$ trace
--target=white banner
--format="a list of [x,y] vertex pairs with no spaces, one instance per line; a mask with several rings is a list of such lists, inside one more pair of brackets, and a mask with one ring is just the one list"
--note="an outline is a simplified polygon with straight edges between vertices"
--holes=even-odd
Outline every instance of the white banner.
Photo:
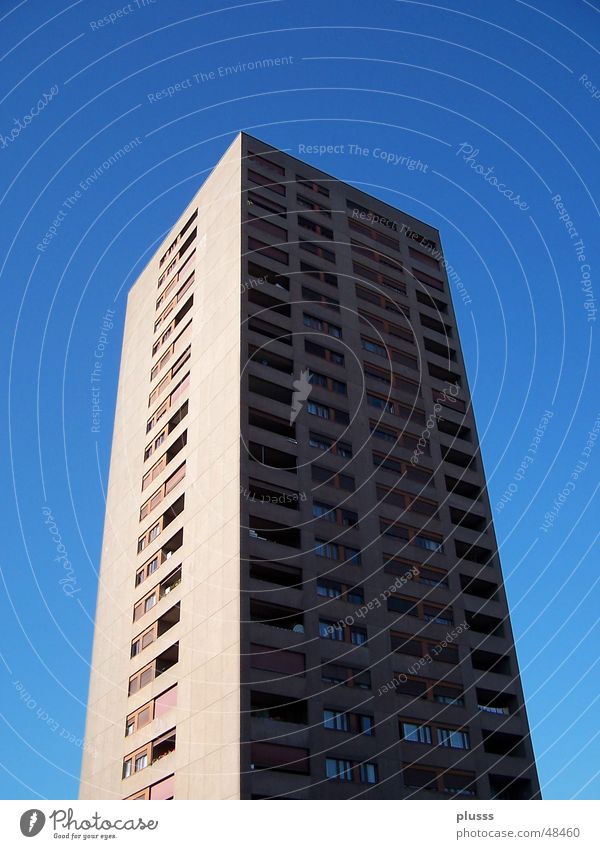
[[0,805],[0,822],[3,845],[11,848],[35,840],[31,846],[60,845],[58,841],[110,843],[120,846],[202,847],[219,843],[250,849],[306,847],[307,839],[319,845],[339,848],[343,840],[354,847],[362,841],[371,848],[376,842],[419,846],[428,849],[452,845],[475,847],[529,845],[598,849],[600,842],[600,803],[584,801],[491,802],[419,801],[363,801],[353,810],[341,801],[279,801],[261,802],[191,801],[153,802],[3,801]]

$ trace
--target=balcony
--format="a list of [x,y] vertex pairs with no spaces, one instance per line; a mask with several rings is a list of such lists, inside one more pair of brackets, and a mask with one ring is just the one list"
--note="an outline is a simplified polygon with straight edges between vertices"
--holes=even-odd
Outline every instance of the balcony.
[[492,550],[478,546],[456,539],[455,542],[455,549],[457,557],[463,560],[469,561],[483,565],[493,565],[493,559],[496,554]]
[[250,539],[265,541],[284,546],[301,549],[301,533],[299,529],[295,527],[285,525],[255,516],[249,516],[249,535]]
[[301,498],[301,494],[306,500],[306,496],[297,491],[266,482],[250,478],[247,490],[243,493],[251,502],[272,505],[298,511]]
[[450,520],[455,526],[482,533],[486,531],[489,523],[487,518],[472,512],[462,510],[450,505]]
[[492,798],[498,800],[526,800],[540,797],[536,795],[533,795],[531,781],[525,778],[490,773],[489,776],[490,787]]
[[491,636],[501,637],[505,636],[504,624],[502,619],[479,612],[474,612],[466,611],[465,616],[466,621],[473,632]]
[[526,753],[524,738],[520,735],[508,733],[500,731],[490,731],[485,729],[482,731],[483,737],[483,749],[488,754],[506,757],[524,757]]
[[469,500],[475,501],[480,497],[482,490],[480,486],[466,480],[453,478],[446,475],[445,480],[446,488],[448,492]]
[[437,425],[439,432],[470,443],[472,440],[472,432],[470,428],[462,424],[455,422],[448,418],[442,417],[438,419]]
[[480,671],[510,676],[513,673],[509,656],[499,654],[485,650],[479,649],[471,651],[471,659],[473,668]]
[[296,443],[296,431],[295,424],[290,424],[288,420],[275,416],[270,413],[254,408],[250,407],[248,421],[249,425],[262,429],[270,433],[278,435],[288,439],[291,443]]
[[292,699],[288,696],[252,690],[251,695],[251,715],[254,720],[270,720],[281,723],[287,723],[299,725],[306,725],[308,721],[308,702],[303,699]]
[[518,704],[516,696],[510,693],[491,690],[477,687],[476,692],[477,706],[479,710],[489,715],[502,716],[509,716],[515,714],[518,709]]
[[304,613],[302,610],[268,602],[264,602],[256,599],[250,599],[250,615],[251,621],[274,628],[293,632],[299,634],[304,634]]
[[498,599],[498,585],[490,581],[485,580],[478,577],[471,577],[461,573],[460,578],[461,588],[464,593],[483,599],[494,601]]
[[463,452],[453,447],[447,447],[442,444],[440,447],[443,460],[448,463],[470,471],[473,471],[477,469],[477,462],[475,456]]
[[249,388],[251,392],[282,404],[291,409],[293,391],[291,389],[269,381],[265,380],[254,375],[249,374]]
[[289,359],[271,351],[265,346],[258,348],[257,346],[250,344],[248,350],[249,360],[260,365],[279,371],[285,374],[292,375],[293,371],[293,361]]
[[297,474],[297,459],[295,455],[254,442],[250,442],[248,447],[250,459],[259,463],[268,468],[281,470],[291,472]]
[[285,564],[264,560],[260,560],[256,559],[251,561],[249,565],[249,572],[250,578],[275,584],[282,587],[297,589],[303,589],[302,574],[302,569]]

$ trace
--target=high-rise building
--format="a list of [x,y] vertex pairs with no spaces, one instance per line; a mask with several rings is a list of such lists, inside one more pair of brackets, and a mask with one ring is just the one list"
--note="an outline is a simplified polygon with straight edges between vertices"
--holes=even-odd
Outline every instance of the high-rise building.
[[539,789],[474,418],[438,230],[430,226],[246,134],[238,135],[129,293],[110,472],[80,798],[160,799],[539,798]]

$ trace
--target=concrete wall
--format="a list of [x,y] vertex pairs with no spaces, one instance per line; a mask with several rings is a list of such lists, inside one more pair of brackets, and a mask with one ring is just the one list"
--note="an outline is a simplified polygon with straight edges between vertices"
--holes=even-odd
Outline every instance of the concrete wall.
[[[238,136],[172,230],[129,294],[112,450],[80,798],[125,798],[174,771],[176,798],[239,798],[239,517],[240,211],[240,140]],[[196,208],[198,212],[196,246],[194,294],[191,329],[185,333],[191,343],[190,388],[173,409],[189,396],[189,413],[168,437],[156,458],[187,428],[188,444],[173,463],[142,493],[141,478],[155,460],[143,461],[144,448],[160,427],[146,435],[146,421],[158,402],[148,407],[148,394],[165,372],[150,382],[150,368],[160,355],[152,357],[160,258]],[[120,779],[123,757],[175,725],[177,732],[176,751],[124,781]],[[178,706],[132,735],[124,737],[126,715],[178,681]],[[178,640],[180,662],[135,694],[127,697],[129,676]],[[180,599],[181,621],[135,658],[129,659],[132,638]],[[132,622],[133,604],[181,562],[182,583],[137,623]],[[134,587],[135,572],[179,527],[184,527],[184,546],[140,586]],[[136,554],[137,538],[184,491],[186,508],[144,552]],[[187,464],[186,476],[150,515],[139,522],[139,507],[184,458]]]

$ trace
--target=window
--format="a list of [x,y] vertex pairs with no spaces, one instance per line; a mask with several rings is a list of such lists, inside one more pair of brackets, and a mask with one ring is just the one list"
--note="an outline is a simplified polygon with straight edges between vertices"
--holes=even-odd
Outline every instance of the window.
[[375,784],[378,780],[378,773],[376,764],[372,763],[357,763],[344,758],[326,758],[326,777],[331,780]]
[[[165,270],[161,274],[158,280],[157,288],[160,289],[166,279],[174,270],[177,264],[182,258],[195,239],[197,234],[197,228],[195,228],[179,249],[176,255],[171,261]],[[195,253],[195,247],[181,267],[175,278],[176,281],[180,276],[192,257]],[[176,240],[172,244],[167,253],[162,260],[166,259],[167,254],[170,254],[177,244],[178,240]],[[178,239],[183,235],[183,230],[179,235]],[[173,286],[173,280],[171,280],[169,286]]]
[[443,545],[441,539],[432,537],[424,534],[423,532],[420,532],[414,536],[412,542],[416,545],[427,550],[443,552]]
[[[401,308],[385,296],[378,296],[381,300],[380,305],[385,309],[396,313],[400,316],[403,316],[407,321],[406,325],[400,325],[379,317],[361,308],[358,311],[360,321],[368,327],[370,332],[378,331],[403,340],[415,345],[415,338],[409,322],[410,318],[410,313],[409,309],[405,307]],[[357,287],[357,296],[360,288],[362,292],[369,291],[369,300],[373,303],[373,298],[370,290],[363,290],[362,287]]]
[[444,292],[444,285],[443,281],[412,267],[412,274],[417,281],[425,285]]
[[319,634],[321,638],[344,642],[359,646],[364,645],[367,641],[367,632],[366,628],[355,626],[349,626],[343,623],[325,619],[319,619]]
[[179,566],[158,584],[143,598],[136,602],[133,608],[133,621],[136,622],[146,613],[153,608],[155,604],[181,582],[181,566]]
[[386,357],[388,356],[385,346],[365,338],[361,336],[361,341],[362,347],[366,350],[379,356]]
[[352,220],[357,220],[366,221],[384,226],[394,231],[398,231],[398,225],[396,221],[388,218],[378,213],[372,211],[360,204],[350,199],[346,199],[346,208],[352,213]]
[[369,393],[367,393],[367,401],[368,405],[393,415],[395,411],[394,403],[386,398]]
[[315,548],[315,553],[319,556],[329,559],[339,560],[339,546],[334,543],[322,543]]
[[286,187],[284,184],[276,182],[272,182],[271,178],[249,169],[247,173],[248,179],[249,182],[255,185],[261,186],[282,196],[286,196]]
[[418,583],[433,587],[448,587],[448,581],[446,572],[440,569],[428,566],[420,565],[418,568]]
[[330,228],[326,227],[319,223],[305,217],[298,215],[297,222],[298,220],[298,226],[307,229],[316,234],[329,239],[333,239],[333,232]]
[[343,781],[353,781],[353,765],[350,760],[335,758],[326,758],[326,777],[329,779],[333,779]]
[[476,787],[475,774],[471,772],[450,770],[440,767],[427,767],[410,764],[405,764],[403,771],[404,782],[406,786],[414,789],[445,793],[460,796],[468,796],[472,797],[476,795]]
[[340,664],[323,662],[321,676],[324,683],[367,689],[371,689],[371,671]]
[[346,458],[352,458],[352,447],[350,444],[338,441],[330,437],[310,431],[309,436],[309,445],[324,452],[328,451],[333,454]]
[[349,492],[353,492],[355,488],[355,480],[353,476],[342,473],[338,473],[329,469],[315,464],[311,464],[311,473],[313,482],[325,484]]
[[190,379],[190,374],[188,371],[187,374],[177,383],[172,391],[165,401],[159,406],[153,416],[147,421],[146,432],[148,433],[164,416],[173,404],[186,389],[189,385]]
[[[380,503],[398,507],[405,511],[413,512],[437,518],[438,503],[432,500],[419,498],[396,487],[392,488],[377,484],[376,487],[377,498]],[[401,474],[404,470],[405,464],[400,461],[391,460]],[[390,470],[389,459],[391,458],[387,458],[381,463],[374,463]],[[425,483],[428,483],[430,479],[426,474],[424,478]]]
[[417,358],[392,347],[386,346],[365,337],[361,337],[361,343],[363,348],[368,351],[389,361],[391,360],[414,370],[418,370],[418,363]]
[[442,646],[439,641],[419,636],[409,635],[392,631],[390,633],[391,647],[392,651],[402,654],[406,654],[418,657],[425,657],[428,653],[434,660],[456,665],[459,661],[459,656],[458,647],[453,644]]
[[[384,287],[395,296],[405,296],[407,291],[405,283],[394,278],[378,270],[373,269],[359,262],[353,260],[353,270],[354,274],[368,281]],[[402,271],[398,267],[396,271]]]
[[329,218],[331,218],[331,211],[326,207],[319,203],[308,198],[301,194],[297,194],[297,203],[300,208],[319,212]]
[[331,579],[322,577],[317,579],[317,594],[322,597],[329,598],[338,598],[356,604],[362,604],[364,601],[364,593],[361,587],[349,587],[344,583]]
[[176,684],[161,693],[151,701],[145,704],[129,715],[126,721],[125,736],[129,736],[147,725],[155,718],[159,717],[177,705],[177,686]]
[[443,747],[461,749],[470,749],[469,733],[466,731],[437,727],[438,744]]
[[325,247],[320,242],[315,242],[300,238],[299,241],[299,245],[300,249],[308,252],[320,258],[328,261],[334,263],[336,259],[335,252]]
[[325,307],[338,312],[340,311],[338,300],[330,297],[303,285],[301,290],[302,294],[302,298],[307,301],[318,303]]
[[154,763],[161,758],[175,750],[176,744],[176,736],[175,728],[150,742],[145,744],[142,748],[130,755],[126,756],[123,767],[123,778],[128,777],[134,772],[138,772],[146,768],[149,764]]
[[132,675],[129,680],[128,694],[132,695],[169,669],[178,662],[179,652],[179,643],[177,642],[164,651],[155,659]]
[[342,731],[349,731],[349,725],[348,714],[342,711],[324,709],[324,727],[328,729]]
[[310,370],[309,381],[312,385],[319,386],[342,395],[347,395],[347,384],[326,375]]
[[308,314],[304,313],[303,316],[303,321],[304,325],[318,331],[324,331],[324,322],[320,319],[314,317]]
[[175,519],[183,512],[185,504],[185,495],[180,495],[164,512],[156,524],[155,524],[138,539],[137,551],[140,552],[150,543]]
[[248,151],[248,162],[259,166],[280,176],[285,176],[285,167],[275,162],[264,156]]
[[359,778],[360,782],[370,784],[376,784],[378,780],[377,766],[372,763],[361,763],[359,766]]
[[302,176],[303,175],[296,174],[296,180],[298,184],[314,192],[323,195],[321,196],[329,197],[329,190],[325,187],[314,181]]
[[308,401],[307,409],[309,414],[317,416],[324,419],[329,419],[329,409],[323,405]]
[[313,502],[313,517],[318,518],[323,518],[333,523],[336,522],[335,509],[328,505],[318,502]]
[[[193,270],[157,318],[154,324],[154,332],[157,332],[164,324],[166,320],[173,312],[178,303],[194,284],[195,276],[195,272]],[[189,305],[193,302],[193,295],[178,314],[176,320],[171,323],[169,330],[171,331],[178,325],[182,318],[186,313]],[[179,275],[169,285],[157,303],[160,306],[165,295],[171,291],[174,284],[179,281]],[[161,339],[161,343],[165,342],[167,337],[164,334]],[[156,352],[153,347],[153,354]]]
[[289,254],[285,251],[277,247],[272,246],[264,242],[259,240],[252,236],[248,236],[248,251],[258,254],[259,257],[266,257],[271,259],[284,265],[289,265]]
[[342,339],[342,328],[331,323],[303,312],[303,321],[304,325],[316,331],[328,334],[335,338]]
[[[286,207],[269,198],[265,198],[254,192],[248,191],[247,196],[247,204],[249,212],[253,217],[260,215],[259,210],[286,218],[287,214]],[[262,275],[255,275],[259,277]]]
[[287,243],[288,239],[288,234],[286,229],[275,224],[267,218],[257,217],[253,214],[250,214],[248,218],[248,224],[267,233],[281,243]]
[[322,502],[313,501],[313,517],[318,518],[322,518],[327,521],[347,527],[357,527],[358,523],[358,514],[354,511],[343,508],[337,508]]
[[146,752],[135,759],[135,770],[136,772],[141,770],[148,766],[148,756]]
[[[413,480],[426,485],[433,482],[433,470],[423,467],[415,469],[408,461],[399,459],[388,454],[372,451],[373,464],[377,467],[393,472],[409,480]],[[378,485],[378,498],[381,500],[386,499],[390,502],[398,505],[401,501],[397,494],[400,491]],[[402,505],[414,502],[414,498],[406,494],[407,498],[402,501]],[[429,511],[424,508],[420,510],[417,508],[416,512],[425,512],[431,515],[435,510]],[[435,502],[431,501],[431,505],[438,506]],[[390,493],[396,493],[396,495],[390,495]]]
[[186,223],[176,238],[169,247],[167,251],[164,253],[159,262],[159,267],[161,267],[168,257],[173,251],[183,236],[187,231],[191,225],[197,218],[197,209],[191,216]]
[[458,684],[433,682],[431,690],[431,697],[433,701],[441,704],[463,706],[464,702],[462,687]]
[[180,467],[173,472],[165,482],[142,506],[140,510],[140,522],[161,503],[164,497],[169,494],[174,487],[185,477],[186,471],[185,461]]
[[[369,426],[371,434],[376,438],[387,442],[396,444],[401,447],[412,450],[417,447],[418,441],[418,437],[412,435],[404,431],[375,420],[370,420]],[[430,456],[430,448],[428,442],[423,449],[423,455]],[[375,462],[375,452],[374,454],[374,463]]]
[[[145,564],[136,571],[135,586],[139,585],[158,569],[161,564],[171,557],[173,553],[179,549],[183,543],[183,529],[180,529],[177,533],[172,536],[163,546],[160,552],[154,556]],[[177,571],[180,573],[180,567]]]
[[360,565],[361,561],[361,554],[360,550],[346,545],[323,541],[325,540],[316,539],[315,555],[333,560],[344,561],[348,561],[353,565]]
[[306,352],[332,363],[336,365],[344,366],[345,362],[344,355],[313,342],[311,340],[305,339],[304,345]]
[[432,744],[432,737],[431,728],[426,725],[420,725],[408,722],[401,722],[402,738],[407,742],[427,744]]
[[338,279],[336,275],[328,271],[321,270],[313,266],[302,260],[300,262],[300,269],[302,273],[313,278],[314,279],[337,288],[338,284]]
[[377,249],[371,247],[351,237],[351,248],[353,253],[365,258],[376,264],[399,272],[403,272],[403,265],[400,259],[387,254]]

